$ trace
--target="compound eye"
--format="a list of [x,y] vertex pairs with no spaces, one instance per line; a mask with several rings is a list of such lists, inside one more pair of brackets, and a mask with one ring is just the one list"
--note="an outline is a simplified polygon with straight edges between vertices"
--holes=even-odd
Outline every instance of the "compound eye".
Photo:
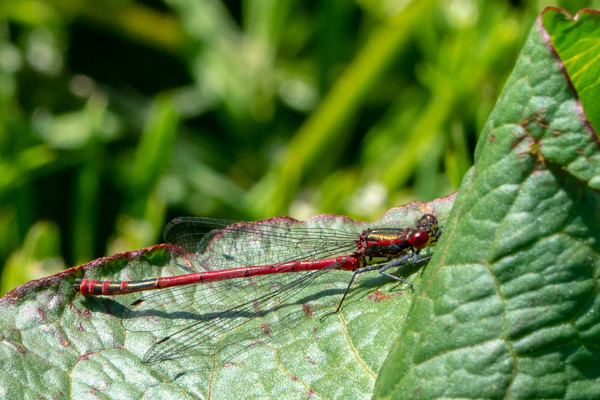
[[426,248],[430,241],[430,235],[425,231],[419,230],[412,234],[409,239],[411,246],[417,249],[422,249]]
[[425,214],[416,222],[416,226],[418,229],[430,231],[436,227],[438,223],[437,219],[434,215],[430,214]]

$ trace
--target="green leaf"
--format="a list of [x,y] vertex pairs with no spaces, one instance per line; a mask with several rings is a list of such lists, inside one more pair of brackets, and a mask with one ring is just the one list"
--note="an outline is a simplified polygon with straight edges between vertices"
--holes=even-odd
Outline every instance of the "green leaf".
[[600,64],[597,60],[600,49],[600,12],[592,10],[580,13],[573,19],[566,13],[559,10],[544,13],[542,17],[543,24],[549,33],[552,46],[558,54],[584,108],[586,117],[594,127],[600,126],[600,106],[598,102],[600,95],[600,82],[597,77],[600,76]]
[[[404,328],[382,368],[375,389],[375,398],[418,399],[452,398],[523,399],[557,398],[578,399],[600,398],[600,299],[598,295],[598,253],[600,249],[600,199],[598,195],[600,156],[597,137],[585,115],[593,115],[597,111],[598,97],[579,100],[578,95],[588,90],[580,84],[592,80],[597,86],[598,51],[581,53],[587,69],[579,68],[578,83],[572,86],[559,55],[566,50],[553,48],[554,42],[586,43],[593,49],[599,25],[597,12],[582,12],[577,20],[566,22],[565,14],[558,9],[547,9],[532,29],[511,76],[486,124],[476,151],[476,164],[464,180],[442,238],[418,288]],[[580,58],[572,52],[568,57],[577,70]],[[560,32],[568,34],[571,39],[562,38]]]
[[[122,325],[133,326],[122,318],[142,294],[136,293],[120,296],[84,296],[75,292],[72,286],[76,278],[124,280],[188,273],[190,268],[199,269],[198,258],[172,245],[158,245],[153,247],[100,259],[42,280],[30,282],[11,292],[0,300],[0,357],[3,367],[0,371],[0,397],[25,398],[99,398],[109,399],[170,398],[175,399],[208,398],[216,399],[247,398],[366,398],[370,397],[380,366],[404,323],[412,296],[406,285],[391,281],[375,272],[364,274],[354,286],[339,313],[320,319],[325,312],[334,310],[351,275],[349,271],[331,271],[318,279],[275,311],[247,323],[211,341],[212,348],[191,352],[189,356],[148,365],[141,360],[149,348],[182,321],[174,317],[171,326],[163,326],[152,318],[146,319],[148,329],[126,330]],[[425,212],[433,212],[443,222],[449,213],[454,195],[431,203],[414,203],[389,211],[377,222],[366,224],[343,217],[324,215],[305,221],[307,225],[360,233],[366,227],[414,226],[414,221]],[[236,244],[221,238],[211,243],[211,254],[217,259],[227,247],[243,245],[250,250],[252,242]],[[419,267],[408,267],[397,271],[417,286],[421,284]],[[301,223],[287,218],[269,219],[269,225],[296,225]]]

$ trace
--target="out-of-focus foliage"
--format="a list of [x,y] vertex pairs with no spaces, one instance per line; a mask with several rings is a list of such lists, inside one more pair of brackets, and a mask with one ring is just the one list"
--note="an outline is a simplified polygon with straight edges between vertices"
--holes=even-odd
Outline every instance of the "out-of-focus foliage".
[[[107,254],[143,247],[158,242],[164,222],[175,215],[196,215],[255,220],[280,214],[303,218],[326,211],[368,220],[377,218],[385,209],[414,200],[430,200],[453,192],[471,163],[474,144],[534,20],[544,7],[555,2],[462,0],[376,1],[372,0],[309,2],[287,0],[209,1],[69,1],[3,0],[0,9],[0,233],[1,293],[27,280]],[[598,7],[597,1],[558,2],[574,14],[581,7]]]

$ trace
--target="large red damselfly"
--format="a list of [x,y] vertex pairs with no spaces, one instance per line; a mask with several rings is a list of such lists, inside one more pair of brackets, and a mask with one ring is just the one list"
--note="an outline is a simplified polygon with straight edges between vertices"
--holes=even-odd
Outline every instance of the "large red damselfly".
[[380,228],[366,229],[359,233],[335,229],[273,224],[269,221],[236,223],[231,221],[189,217],[177,218],[166,226],[164,235],[166,241],[181,247],[186,251],[187,269],[203,270],[187,274],[134,281],[99,281],[92,279],[80,279],[74,286],[75,290],[85,295],[116,295],[160,289],[133,303],[123,317],[124,326],[130,330],[153,330],[151,321],[163,321],[167,325],[172,322],[176,330],[156,342],[143,357],[145,362],[153,363],[184,355],[189,351],[210,352],[216,338],[246,322],[271,311],[306,287],[318,277],[333,269],[354,271],[335,311],[326,315],[338,312],[356,277],[365,272],[375,270],[388,277],[412,285],[401,278],[387,273],[389,268],[405,264],[427,261],[430,257],[418,259],[419,252],[427,247],[435,245],[442,232],[434,215],[425,213],[411,228]]

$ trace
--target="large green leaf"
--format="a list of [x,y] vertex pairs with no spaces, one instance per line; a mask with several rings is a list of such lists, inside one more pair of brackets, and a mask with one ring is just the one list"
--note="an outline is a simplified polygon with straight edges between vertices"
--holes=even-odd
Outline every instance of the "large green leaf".
[[[582,12],[575,21],[559,9],[547,9],[532,29],[512,74],[487,122],[476,151],[476,163],[471,174],[464,179],[442,239],[431,262],[425,271],[401,335],[383,366],[376,385],[376,398],[588,399],[600,397],[600,301],[598,294],[600,235],[600,201],[597,190],[600,177],[600,155],[597,137],[586,116],[598,114],[598,45],[600,21],[598,12]],[[578,96],[586,92],[595,92],[595,96]]]
[[[0,397],[17,398],[103,398],[107,399],[166,398],[188,399],[193,398],[306,398],[314,395],[320,398],[370,398],[378,370],[402,326],[413,295],[407,287],[372,272],[361,278],[346,300],[341,312],[320,320],[324,312],[333,310],[352,273],[345,271],[330,271],[276,311],[254,320],[217,338],[208,353],[147,365],[142,360],[144,353],[170,328],[158,325],[161,330],[146,332],[125,330],[120,318],[142,294],[107,297],[85,296],[75,293],[72,286],[76,278],[114,279],[136,279],[185,273],[188,266],[199,269],[196,257],[173,245],[158,245],[153,247],[97,260],[40,281],[31,282],[8,294],[0,303],[0,333],[3,338],[0,377]],[[390,227],[409,226],[424,212],[432,212],[444,221],[449,213],[455,196],[428,203],[414,203],[388,212],[378,221],[372,224],[360,223],[344,217],[325,215],[306,221],[305,225],[360,232],[368,226]],[[234,244],[221,239],[211,242],[210,252],[218,254]],[[401,271],[417,286],[420,281],[418,267]],[[289,218],[270,219],[269,224],[300,225]]]

